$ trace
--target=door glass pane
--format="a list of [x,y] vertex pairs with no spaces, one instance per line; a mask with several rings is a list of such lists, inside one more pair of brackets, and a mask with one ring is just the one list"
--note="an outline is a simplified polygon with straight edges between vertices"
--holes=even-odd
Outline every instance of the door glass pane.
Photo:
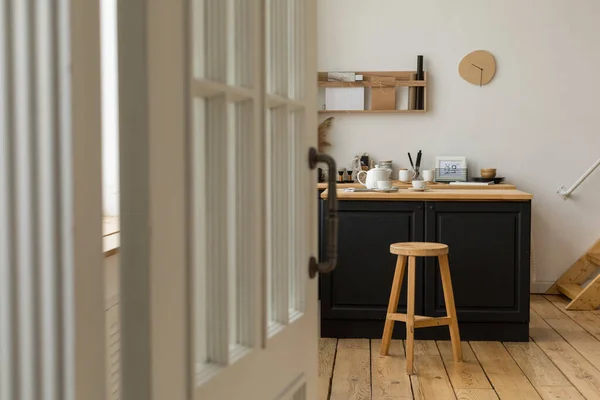
[[[195,0],[194,7],[203,7],[202,11],[196,11],[204,17],[203,24],[198,25],[204,27],[203,35],[203,55],[196,57],[204,62],[204,72],[203,77],[216,82],[226,83],[227,79],[227,9],[227,1],[223,0]],[[200,47],[194,51],[202,52]]]
[[269,198],[268,202],[268,237],[269,249],[268,254],[269,288],[269,321],[272,334],[275,324],[288,324],[289,310],[289,273],[290,253],[289,245],[290,231],[289,204],[290,194],[289,187],[290,183],[289,179],[290,169],[289,158],[290,138],[287,106],[283,106],[269,110],[268,146],[267,153],[268,160],[267,167],[269,180],[268,185]]
[[307,207],[305,199],[306,178],[306,152],[304,130],[304,111],[298,110],[290,113],[290,131],[289,152],[290,168],[288,177],[290,194],[290,240],[289,244],[290,252],[289,275],[289,303],[290,319],[297,317],[305,310],[305,283],[307,271],[307,257],[308,251],[306,238],[308,233],[306,229]]
[[254,128],[254,105],[252,99],[233,104],[233,134],[231,172],[230,196],[235,207],[232,220],[235,224],[231,227],[235,240],[235,252],[231,259],[230,273],[236,277],[230,281],[229,291],[236,294],[230,297],[230,332],[230,347],[232,351],[237,347],[252,347],[255,340],[254,336],[255,322],[258,318],[257,308],[254,302],[254,296],[257,280],[257,255],[260,249],[261,237],[255,233],[257,224],[256,216],[253,212],[253,204],[257,203],[255,176],[259,172],[253,169],[254,157],[253,150],[256,145],[256,132]]
[[306,191],[306,150],[304,136],[304,111],[295,102],[286,100],[301,99],[304,95],[303,87],[304,83],[304,1],[298,0],[267,0],[267,78],[268,92],[277,96],[270,96],[271,104],[284,104],[268,110],[267,122],[268,126],[267,161],[269,198],[268,213],[268,233],[270,240],[270,247],[268,253],[268,310],[269,332],[272,336],[277,330],[278,325],[285,325],[302,315],[305,305],[305,285],[307,262],[307,241],[305,237],[308,233],[304,227],[308,213],[306,212],[303,199]]
[[228,184],[227,162],[228,154],[227,105],[224,95],[207,99],[195,99],[192,168],[192,203],[194,218],[192,247],[193,251],[194,291],[196,308],[194,313],[196,332],[196,353],[200,364],[228,365],[229,357],[228,281],[229,251],[229,215],[227,206]]
[[229,0],[232,1],[231,13],[233,14],[230,21],[235,21],[230,26],[231,45],[230,52],[230,65],[231,77],[229,81],[232,85],[251,88],[254,83],[254,60],[257,54],[256,47],[256,33],[257,27],[255,23],[256,0]]
[[299,100],[304,98],[305,72],[304,64],[305,62],[305,56],[304,52],[305,46],[305,0],[289,0],[288,24],[289,36],[288,54],[289,60],[289,71],[288,75],[289,79],[290,98]]
[[207,289],[206,219],[206,192],[207,186],[203,175],[205,170],[206,138],[205,114],[206,108],[205,100],[201,98],[193,99],[193,129],[191,133],[192,153],[191,159],[192,179],[191,185],[192,189],[191,200],[193,216],[192,228],[192,268],[194,279],[193,283],[194,305],[193,321],[194,321],[196,360],[197,364],[203,364],[208,362],[207,323],[208,325],[207,308],[208,300]]
[[288,58],[288,36],[289,38],[288,29],[288,0],[268,0],[267,15],[267,53],[268,75],[268,92],[274,94],[288,98]]
[[245,349],[254,346],[257,315],[255,298],[257,279],[257,258],[261,237],[255,234],[256,218],[252,211],[257,197],[253,178],[258,171],[251,169],[254,161],[253,150],[256,146],[253,99],[236,103],[228,102],[224,95],[205,99],[197,98],[194,102],[194,128],[192,138],[192,195],[191,202],[193,210],[192,251],[195,302],[193,316],[195,323],[196,359],[201,368],[207,364],[224,366],[229,364],[244,354]]
[[205,25],[205,7],[204,0],[191,0],[192,25],[190,30],[191,42],[192,70],[194,79],[199,79],[204,78],[205,74],[206,52]]
[[256,20],[257,10],[256,5],[258,0],[193,0],[192,6],[193,20],[192,35],[193,67],[194,78],[199,79],[204,78],[213,81],[243,87],[252,88],[254,81],[254,62],[257,52],[255,44],[258,37]]

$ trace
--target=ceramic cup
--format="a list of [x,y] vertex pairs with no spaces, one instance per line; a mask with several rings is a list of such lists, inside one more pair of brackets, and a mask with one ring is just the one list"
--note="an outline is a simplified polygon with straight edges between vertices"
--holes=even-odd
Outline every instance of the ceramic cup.
[[409,182],[414,178],[416,174],[415,172],[411,170],[401,169],[399,172],[399,180],[403,182]]
[[433,182],[434,178],[434,171],[432,170],[423,170],[421,173],[424,181],[429,182]]
[[376,184],[376,188],[379,189],[386,190],[390,190],[392,186],[392,185],[391,181],[387,180],[389,181],[377,181]]
[[413,180],[412,183],[413,188],[417,189],[422,190],[426,189],[427,185],[427,182],[423,180]]

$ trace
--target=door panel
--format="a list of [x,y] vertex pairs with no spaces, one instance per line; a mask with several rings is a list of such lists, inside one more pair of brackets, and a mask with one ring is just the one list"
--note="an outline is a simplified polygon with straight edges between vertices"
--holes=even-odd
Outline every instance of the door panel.
[[[308,147],[316,145],[316,85],[308,84],[316,78],[316,37],[315,26],[316,0],[172,0],[137,0],[147,6],[146,45],[153,61],[147,64],[149,98],[138,103],[147,104],[150,135],[141,135],[141,146],[151,149],[147,165],[138,165],[128,159],[135,172],[146,172],[148,192],[130,193],[126,203],[132,205],[149,193],[151,206],[145,221],[137,220],[136,230],[145,230],[149,240],[140,245],[149,255],[149,268],[140,260],[131,260],[146,279],[136,283],[130,270],[123,292],[133,291],[143,307],[136,310],[124,300],[123,314],[125,320],[136,311],[148,326],[151,356],[162,362],[137,365],[144,373],[150,368],[150,381],[143,388],[123,388],[133,399],[149,391],[155,398],[218,399],[289,399],[316,398],[318,333],[316,280],[308,280],[308,261],[315,254],[317,230],[309,214],[315,205],[311,190],[316,182],[308,164]],[[129,361],[123,364],[125,387],[127,374],[134,375],[136,354],[124,349]],[[126,126],[121,131],[135,131],[139,126]],[[128,38],[126,25],[119,33]],[[175,351],[165,353],[167,342]],[[150,302],[143,302],[144,289]],[[132,331],[122,334],[133,339]]]
[[[427,204],[426,225],[426,241],[446,243],[450,248],[449,257],[457,313],[460,321],[497,321],[523,322],[522,308],[529,292],[529,236],[523,228],[524,221],[529,215],[526,203],[445,203],[440,202]],[[442,315],[446,314],[437,258],[431,257],[426,260],[426,315]]]
[[[341,202],[339,210],[339,242],[344,250],[339,255],[338,268],[330,274],[321,277],[321,310],[323,318],[385,319],[397,257],[389,252],[389,246],[396,242],[423,241],[423,205],[419,202],[408,202],[378,203],[377,211],[373,211],[372,206],[365,205],[360,202]],[[416,313],[422,312],[423,298],[422,286],[423,272],[423,260],[417,260],[416,305]],[[404,312],[406,305],[406,284],[407,276],[405,275],[398,309]]]

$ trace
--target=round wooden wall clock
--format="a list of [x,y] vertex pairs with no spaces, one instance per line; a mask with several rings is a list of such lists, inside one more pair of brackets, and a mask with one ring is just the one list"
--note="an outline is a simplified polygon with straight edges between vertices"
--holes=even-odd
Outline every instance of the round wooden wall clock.
[[466,55],[459,64],[458,70],[461,77],[468,82],[481,86],[489,83],[494,78],[496,67],[495,58],[490,52],[483,50],[477,50]]

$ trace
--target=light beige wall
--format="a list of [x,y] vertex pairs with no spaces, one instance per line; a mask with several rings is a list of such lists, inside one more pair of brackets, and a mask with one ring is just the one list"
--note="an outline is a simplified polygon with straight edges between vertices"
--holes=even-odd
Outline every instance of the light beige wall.
[[[424,167],[432,167],[436,155],[466,155],[472,175],[482,167],[496,167],[500,175],[535,195],[533,206],[533,232],[536,268],[534,289],[543,289],[557,278],[574,260],[600,237],[600,170],[591,176],[578,190],[571,200],[565,201],[555,193],[560,185],[569,185],[600,156],[600,10],[600,2],[593,0],[370,0],[319,0],[319,70],[415,70],[416,54],[424,54],[431,81],[429,96],[431,112],[423,115],[338,115],[330,138],[333,145],[330,151],[341,166],[347,166],[351,157],[359,152],[367,151],[376,159],[390,159],[407,166],[406,152],[424,151]],[[498,67],[496,76],[491,84],[482,88],[466,83],[457,74],[458,63],[464,55],[476,49],[487,49],[496,56]]]

